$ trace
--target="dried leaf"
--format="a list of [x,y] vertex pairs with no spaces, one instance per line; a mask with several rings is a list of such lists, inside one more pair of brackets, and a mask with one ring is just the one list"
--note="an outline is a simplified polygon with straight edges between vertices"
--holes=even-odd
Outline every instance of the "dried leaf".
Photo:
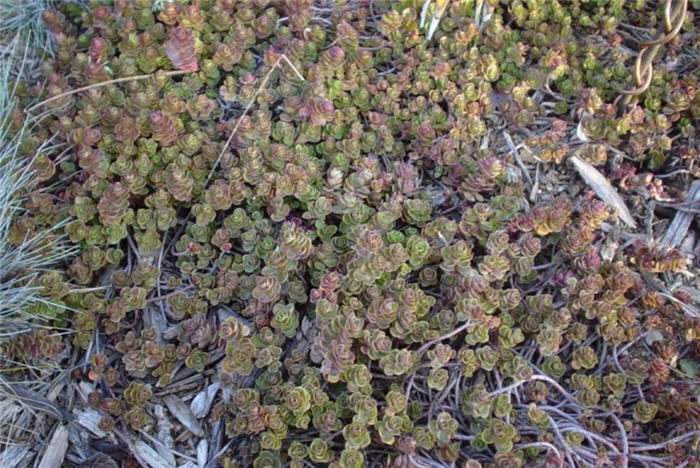
[[161,337],[163,333],[167,327],[168,323],[167,318],[163,310],[157,307],[150,307],[149,313],[147,317],[149,320],[149,326],[153,328],[156,332],[156,337]]
[[208,443],[206,439],[202,439],[197,446],[197,461],[199,468],[203,468],[206,465],[208,453]]
[[170,448],[162,444],[156,444],[156,449],[157,453],[161,456],[166,463],[172,466],[176,466],[176,461],[175,457]]
[[590,140],[585,133],[584,129],[583,128],[583,121],[580,121],[577,127],[576,131],[576,135],[580,141],[585,142],[590,141]]
[[88,396],[90,393],[95,391],[95,386],[88,382],[84,381],[77,384],[79,385],[74,385],[75,390],[76,390],[83,400],[83,401],[88,402]]
[[98,411],[90,408],[74,412],[77,416],[77,423],[84,427],[97,437],[100,438],[104,438],[107,434],[99,428],[99,424],[102,418],[102,417]]
[[39,465],[38,468],[58,468],[62,465],[68,446],[68,433],[66,425],[62,425],[57,427],[53,434]]
[[13,420],[16,416],[16,415],[22,411],[22,406],[13,402],[13,401],[8,398],[3,399],[5,400],[0,400],[0,420],[5,421]]
[[163,331],[162,338],[165,340],[170,340],[176,337],[180,333],[181,329],[178,325],[173,325],[168,327]]
[[185,71],[194,72],[198,70],[198,65],[195,53],[195,40],[191,32],[187,29],[183,27],[177,27],[171,30],[168,40],[165,43],[165,53],[172,63],[176,68]]
[[204,390],[198,393],[193,399],[190,405],[190,408],[195,417],[199,419],[204,418],[210,411],[215,396],[218,391],[220,384],[217,382],[210,385]]
[[173,447],[173,440],[171,432],[173,426],[167,417],[164,409],[162,405],[155,405],[154,410],[154,414],[157,421],[157,438],[160,444],[156,444],[156,449],[163,458],[171,464],[175,465],[176,461],[174,456],[170,449]]
[[626,223],[629,227],[635,228],[636,224],[624,202],[616,190],[610,183],[605,176],[600,173],[596,168],[576,156],[570,158],[577,170],[584,180],[605,203],[616,209],[618,215],[622,221]]
[[173,426],[167,417],[164,409],[162,405],[155,405],[154,410],[154,414],[157,421],[157,430],[158,428],[157,437],[159,440],[165,447],[172,448],[173,444],[173,440],[171,435],[171,431]]
[[9,445],[0,455],[0,468],[12,468],[20,466],[27,466],[23,463],[30,451],[29,446],[23,445]]
[[204,431],[189,407],[184,404],[180,398],[172,395],[167,395],[163,400],[172,414],[189,430],[194,434],[198,436],[204,436]]
[[87,459],[90,454],[94,451],[90,444],[91,435],[86,431],[76,425],[70,425],[68,428],[68,441],[72,454],[81,459]]
[[136,441],[129,444],[132,453],[136,459],[140,462],[142,466],[147,466],[153,468],[171,468],[175,466],[170,464],[166,460],[161,457],[156,451],[143,441]]
[[655,330],[650,330],[645,334],[644,338],[645,342],[649,345],[651,345],[656,342],[662,341],[663,340],[663,336],[659,331]]

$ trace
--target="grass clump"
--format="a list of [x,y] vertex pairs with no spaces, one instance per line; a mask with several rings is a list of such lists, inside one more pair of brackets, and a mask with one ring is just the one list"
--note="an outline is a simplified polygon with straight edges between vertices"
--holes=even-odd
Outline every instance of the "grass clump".
[[65,244],[64,222],[58,220],[53,228],[37,230],[25,222],[29,206],[42,194],[36,168],[44,152],[53,148],[50,138],[39,143],[31,142],[30,129],[33,123],[19,108],[19,83],[34,73],[39,60],[50,48],[52,37],[44,28],[39,17],[46,5],[42,2],[17,2],[1,1],[0,6],[0,371],[0,393],[3,397],[0,437],[5,449],[0,457],[4,463],[18,462],[20,466],[32,458],[26,456],[32,443],[40,441],[45,434],[43,429],[36,430],[35,425],[52,406],[43,403],[45,396],[56,384],[63,370],[61,363],[67,354],[59,355],[65,348],[63,337],[67,323],[65,306],[56,295],[49,294],[41,282],[41,278],[53,275],[58,267],[75,253],[76,249]]
[[[18,62],[35,61],[53,53],[53,36],[43,23],[41,17],[42,13],[48,8],[53,8],[55,4],[52,0],[0,0],[0,56],[5,60],[9,60],[16,66]],[[18,53],[17,47],[23,48],[25,53]]]

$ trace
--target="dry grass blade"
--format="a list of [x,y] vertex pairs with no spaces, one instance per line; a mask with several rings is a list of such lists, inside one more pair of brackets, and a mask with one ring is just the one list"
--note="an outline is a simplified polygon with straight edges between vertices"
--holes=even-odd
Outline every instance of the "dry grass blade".
[[[237,118],[237,122],[224,143],[204,183],[204,188],[208,187],[209,183],[217,170],[222,159],[238,131],[246,116],[249,112],[260,94],[265,88],[274,71],[277,70],[282,61],[285,61],[294,72],[297,77],[302,81],[306,81],[304,77],[285,54],[280,54],[275,62],[266,73],[260,84],[251,97],[242,114]],[[168,249],[169,250],[179,238],[183,230],[179,230]],[[189,220],[189,213],[182,226],[183,228]]]
[[69,422],[73,420],[74,416],[66,410],[58,405],[52,402],[45,397],[33,391],[26,389],[22,385],[10,382],[3,378],[0,378],[0,394],[7,398],[11,398],[19,401],[26,406],[36,411],[48,414],[56,418]]
[[509,133],[505,129],[502,133],[508,147],[512,153],[517,165],[521,170],[523,175],[527,181],[532,188],[533,183],[528,170],[524,164],[517,150]]
[[[62,225],[26,237],[21,245],[14,245],[9,238],[10,230],[18,216],[24,213],[23,204],[27,189],[35,187],[35,177],[26,157],[20,154],[20,145],[28,130],[28,121],[23,122],[23,127],[16,133],[11,132],[10,117],[17,105],[15,94],[15,87],[12,83],[13,70],[10,61],[4,62],[0,58],[0,278],[4,278],[0,286],[0,333],[6,332],[10,333],[30,328],[24,310],[26,306],[36,302],[47,302],[38,296],[37,289],[29,284],[39,271],[44,270],[72,255],[76,251],[66,247],[59,236],[58,231]],[[21,58],[23,69],[27,54],[27,50],[19,50],[19,35],[8,45],[13,56]],[[38,147],[37,152],[48,151],[51,145],[49,141],[45,141]]]
[[23,73],[34,71],[42,58],[53,53],[53,37],[50,31],[45,28],[41,18],[42,12],[47,8],[52,8],[55,4],[54,0],[0,0],[0,44],[5,46],[10,38],[18,40],[20,44],[26,48],[28,54],[24,57],[14,53],[11,48],[3,48],[0,52],[0,57],[16,70],[24,68],[25,63],[18,63],[27,61],[33,70],[24,70]]
[[[0,278],[4,278],[0,285],[0,339],[5,340],[39,328],[51,328],[50,317],[44,315],[43,308],[60,309],[62,305],[42,297],[34,281],[41,273],[54,268],[78,251],[64,244],[65,237],[60,233],[66,222],[60,222],[45,230],[26,234],[21,242],[11,240],[10,232],[18,217],[26,213],[24,203],[29,192],[38,189],[34,172],[33,156],[43,153],[51,153],[55,147],[52,136],[40,143],[31,153],[25,154],[21,148],[31,130],[30,119],[14,122],[13,118],[19,99],[16,92],[21,79],[29,81],[41,58],[50,52],[52,34],[42,26],[41,13],[53,3],[49,0],[0,0],[0,42],[3,46],[0,52]],[[46,432],[46,416],[68,423],[74,419],[73,415],[52,401],[57,396],[46,383],[51,374],[61,368],[61,358],[47,363],[40,368],[20,357],[2,356],[6,361],[14,363],[22,373],[12,378],[27,381],[27,386],[0,377],[0,398],[16,403],[21,412],[9,424],[8,437],[13,444],[20,433],[29,450],[23,457],[6,451],[3,455],[2,466],[35,466],[49,468],[61,466],[69,444],[67,428],[64,424],[56,428],[41,461],[32,461],[39,451],[31,449]],[[7,461],[9,455],[13,455],[12,463]]]
[[39,468],[58,468],[62,465],[68,446],[68,431],[66,425],[61,425],[56,428],[38,467]]
[[680,289],[684,291],[691,297],[691,302],[687,303],[675,297],[674,291],[670,289],[661,281],[646,272],[642,272],[641,275],[647,284],[660,293],[662,296],[671,301],[681,308],[686,314],[694,319],[700,319],[700,309],[697,305],[698,293],[691,288],[683,287]]
[[583,179],[604,202],[615,209],[620,219],[631,228],[635,228],[636,224],[628,208],[616,190],[604,175],[599,172],[596,168],[576,156],[572,156],[570,159]]
[[[679,210],[675,215],[671,223],[668,227],[661,241],[661,246],[675,247],[679,245],[685,236],[695,216],[693,212]],[[700,202],[700,180],[696,180],[692,184],[687,197],[683,204],[689,207],[696,203]]]
[[189,430],[194,434],[198,436],[204,436],[204,430],[190,409],[183,403],[181,399],[173,395],[167,395],[163,400],[172,414]]
[[243,112],[240,117],[237,118],[237,122],[223,146],[215,162],[210,170],[206,180],[204,186],[207,187],[216,170],[217,170],[223,156],[227,150],[243,121],[257,99],[259,95],[266,86],[273,73],[279,66],[283,60],[289,65],[301,81],[305,81],[306,80],[289,59],[284,54],[280,54],[276,61],[266,74],[258,87],[250,99]]

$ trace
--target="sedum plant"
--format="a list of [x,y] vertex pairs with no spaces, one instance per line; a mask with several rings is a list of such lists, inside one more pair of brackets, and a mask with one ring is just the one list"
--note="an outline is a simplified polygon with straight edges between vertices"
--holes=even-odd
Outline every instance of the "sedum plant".
[[[657,15],[646,2],[439,1],[427,36],[421,25],[423,1],[340,2],[329,8],[307,0],[201,0],[162,2],[117,0],[109,4],[90,2],[82,12],[65,5],[43,12],[42,19],[56,42],[56,54],[39,69],[46,86],[17,83],[18,96],[30,111],[45,113],[16,145],[19,156],[32,159],[41,183],[28,191],[24,214],[8,222],[8,238],[20,244],[35,232],[66,237],[78,254],[60,272],[37,276],[42,293],[69,306],[70,344],[90,357],[92,368],[84,378],[110,389],[90,397],[107,433],[120,426],[152,435],[159,431],[154,402],[185,373],[209,375],[224,390],[214,398],[209,423],[217,425],[228,444],[218,456],[222,466],[366,466],[380,454],[392,466],[634,466],[693,463],[696,458],[697,392],[688,382],[696,377],[698,327],[686,292],[659,286],[674,275],[692,278],[692,267],[679,246],[661,246],[623,231],[614,210],[583,186],[566,162],[573,154],[602,169],[628,202],[640,207],[681,201],[683,178],[694,172],[693,128],[698,116],[697,75],[655,67],[650,87],[635,103],[619,109],[614,99],[629,77],[623,44]],[[682,23],[685,34],[670,41],[679,63],[692,57],[696,26]],[[93,336],[104,337],[111,358],[96,357]],[[67,280],[90,290],[86,295],[64,290]],[[679,172],[658,172],[673,160]]]

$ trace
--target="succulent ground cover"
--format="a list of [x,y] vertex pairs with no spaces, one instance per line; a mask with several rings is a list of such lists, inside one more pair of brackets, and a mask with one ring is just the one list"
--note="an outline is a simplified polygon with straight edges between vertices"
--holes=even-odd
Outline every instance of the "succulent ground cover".
[[[20,285],[36,292],[36,301],[13,304],[29,319],[0,336],[2,384],[51,426],[34,434],[18,423],[3,426],[3,453],[22,466],[50,466],[365,467],[691,467],[700,461],[700,333],[697,224],[700,43],[697,1],[547,0],[357,1],[266,0],[116,1],[58,2],[40,18],[54,48],[36,64],[36,81],[7,72],[12,89],[2,144],[24,161],[33,184],[22,184],[8,196],[18,204],[6,217],[5,241],[16,250],[39,238],[41,264],[21,265]],[[54,377],[43,396],[25,386],[47,374]],[[62,444],[26,446],[39,435]]]

